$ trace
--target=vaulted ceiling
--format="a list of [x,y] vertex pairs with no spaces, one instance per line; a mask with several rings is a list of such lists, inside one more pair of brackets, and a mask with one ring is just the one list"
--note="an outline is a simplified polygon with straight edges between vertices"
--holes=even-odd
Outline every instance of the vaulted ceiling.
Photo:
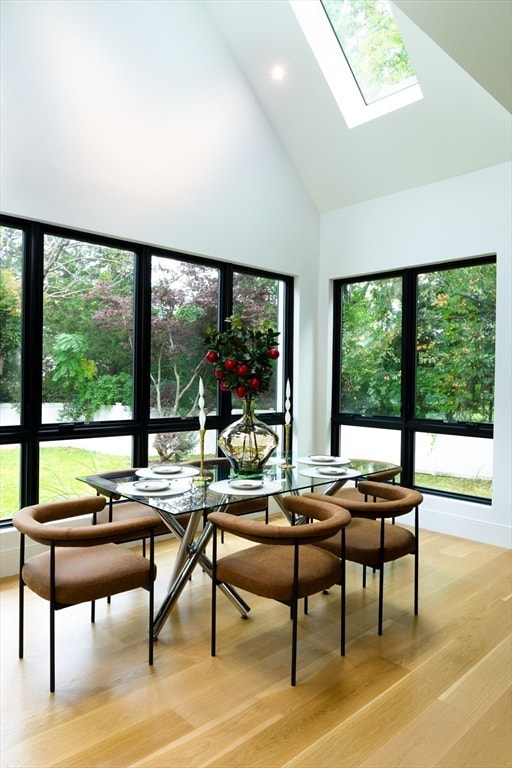
[[[508,0],[398,0],[391,4],[424,95],[421,101],[356,128],[348,129],[287,0],[207,0],[206,5],[241,71],[254,92],[318,210],[324,212],[485,168],[511,159],[512,47],[512,2]],[[283,82],[272,81],[269,71],[276,62],[287,68]]]

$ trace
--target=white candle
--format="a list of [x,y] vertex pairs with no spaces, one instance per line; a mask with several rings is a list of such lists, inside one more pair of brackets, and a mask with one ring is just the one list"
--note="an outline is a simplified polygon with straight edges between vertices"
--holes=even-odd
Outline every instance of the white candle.
[[290,397],[291,393],[289,378],[286,383],[286,387],[285,394],[286,392],[285,407],[285,424],[290,424],[291,420],[291,415],[290,411],[291,403]]
[[199,407],[199,425],[201,430],[204,430],[205,428],[206,417],[204,409],[204,390],[202,377],[199,377],[199,397],[198,401]]

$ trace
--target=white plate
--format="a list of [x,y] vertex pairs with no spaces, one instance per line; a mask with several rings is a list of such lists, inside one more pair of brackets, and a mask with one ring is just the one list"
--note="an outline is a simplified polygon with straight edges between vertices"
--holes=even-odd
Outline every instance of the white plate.
[[[283,492],[283,480],[275,481],[271,481],[265,480],[259,488],[234,488],[232,484],[227,480],[213,482],[209,487],[209,491],[228,497],[234,496],[239,497],[248,496],[246,497],[277,494]],[[249,479],[244,481],[248,483]]]
[[135,489],[146,492],[155,492],[164,491],[169,489],[169,482],[162,480],[143,480],[132,483]]
[[164,475],[168,475],[177,474],[182,472],[182,467],[177,465],[158,465],[150,468],[153,474]]
[[171,480],[189,477],[199,474],[199,469],[192,466],[187,466],[179,466],[179,472],[163,474],[155,472],[153,468],[144,468],[136,470],[135,473],[138,477],[152,479],[163,480],[165,476]]
[[258,489],[263,487],[263,480],[239,479],[228,480],[230,487],[241,490],[251,490]]
[[342,457],[329,456],[319,455],[308,455],[310,456],[302,457],[298,458],[298,462],[309,465],[314,466],[318,466],[331,465],[335,466],[342,465],[350,463],[350,459]]
[[163,497],[176,495],[180,495],[190,490],[190,481],[172,480],[167,486],[165,490],[159,491],[152,491],[144,490],[139,487],[136,487],[136,483],[122,483],[117,485],[116,489],[119,494],[124,495],[138,497]]
[[344,483],[351,478],[361,477],[361,473],[358,471],[343,467],[337,467],[341,471],[335,472],[336,467],[324,467],[317,465],[300,468],[299,473],[304,476],[316,479],[318,481],[325,483],[335,483],[340,482]]

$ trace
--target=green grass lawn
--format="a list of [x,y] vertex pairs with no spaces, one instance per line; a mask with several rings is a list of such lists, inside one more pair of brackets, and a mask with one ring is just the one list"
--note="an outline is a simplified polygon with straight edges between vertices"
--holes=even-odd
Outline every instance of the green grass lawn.
[[[76,477],[131,467],[131,457],[115,455],[70,447],[45,447],[40,453],[40,501],[44,502],[74,496],[83,496],[91,494],[91,488],[82,482],[78,481]],[[0,519],[11,518],[19,508],[19,450],[3,448],[0,452],[0,473],[1,481],[0,492],[1,506]]]
[[453,477],[441,475],[430,475],[417,473],[415,477],[415,481],[417,485],[422,487],[474,496],[487,499],[492,499],[492,481],[475,478],[467,478]]

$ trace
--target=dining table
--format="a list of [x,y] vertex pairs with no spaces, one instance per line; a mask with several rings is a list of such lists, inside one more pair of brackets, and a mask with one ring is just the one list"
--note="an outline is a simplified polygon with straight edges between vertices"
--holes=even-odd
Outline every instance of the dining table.
[[[251,498],[272,497],[291,524],[300,524],[301,520],[290,520],[282,502],[283,496],[313,490],[331,496],[350,480],[357,481],[372,474],[395,468],[397,465],[388,462],[315,454],[301,454],[296,457],[272,457],[266,465],[261,478],[237,477],[226,463],[220,460],[218,466],[212,465],[209,459],[207,469],[187,463],[164,463],[136,469],[122,469],[77,478],[107,498],[111,505],[115,499],[123,498],[149,507],[156,512],[168,528],[179,539],[179,548],[169,580],[167,592],[153,620],[153,636],[156,640],[166,620],[197,565],[212,578],[212,563],[205,551],[214,529],[207,517],[212,510],[223,510]],[[251,608],[230,584],[220,584],[220,589],[233,603],[244,619]]]

